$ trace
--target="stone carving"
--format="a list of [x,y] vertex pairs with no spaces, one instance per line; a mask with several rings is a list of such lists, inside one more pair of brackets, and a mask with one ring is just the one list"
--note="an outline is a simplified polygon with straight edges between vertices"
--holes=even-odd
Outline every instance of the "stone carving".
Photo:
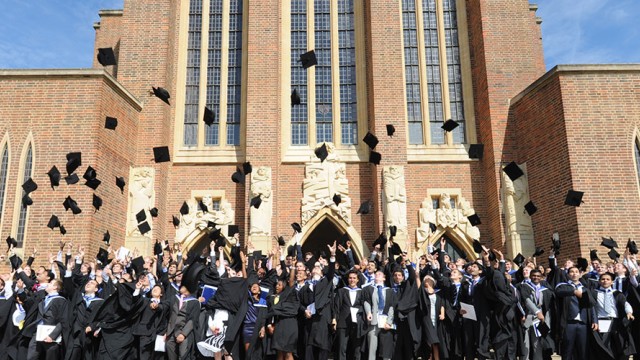
[[437,224],[436,215],[436,211],[433,207],[431,199],[424,199],[418,212],[419,216],[419,226],[416,231],[416,239],[418,246],[422,243],[430,238],[433,232],[430,224]]
[[[345,163],[340,162],[332,143],[325,143],[329,156],[322,162],[310,162],[306,164],[305,171],[305,178],[303,182],[303,193],[302,204],[301,225],[303,226],[318,213],[319,210],[326,207],[331,209],[332,213],[344,221],[347,225],[351,226],[351,200],[348,195],[349,194]],[[341,201],[337,206],[333,200],[333,196],[337,194],[341,196]]]
[[[129,207],[126,233],[128,237],[142,236],[152,238],[153,227],[152,218],[148,210],[154,207],[155,200],[154,181],[155,170],[150,167],[131,168],[129,179]],[[146,220],[149,224],[152,230],[143,235],[139,232],[136,216],[143,209],[146,214]]]
[[505,215],[507,246],[509,255],[513,255],[520,252],[526,255],[533,252],[535,247],[534,244],[533,231],[531,217],[524,213],[524,205],[529,202],[528,183],[526,175],[526,166],[524,164],[519,166],[525,173],[524,175],[513,181],[503,172],[501,172],[503,186],[502,190],[503,210]]
[[204,212],[198,208],[198,199],[190,199],[186,201],[189,208],[189,213],[185,215],[180,215],[180,224],[176,232],[175,240],[178,242],[184,242],[190,240],[198,235],[208,227],[209,222],[215,223],[218,228],[222,229],[223,234],[227,234],[228,225],[233,224],[235,217],[235,211],[231,208],[231,204],[224,200],[220,201],[220,210],[214,210],[213,203],[213,196],[206,194],[201,197],[203,204],[207,206],[209,212]]
[[250,229],[249,233],[253,236],[258,235],[271,236],[271,226],[273,202],[272,199],[272,185],[271,168],[262,166],[259,166],[252,174],[251,179],[250,198],[253,198],[257,196],[261,197],[262,202],[259,208],[250,207]]
[[405,185],[404,170],[402,166],[387,166],[383,168],[383,189],[382,193],[383,205],[383,213],[385,221],[385,226],[387,233],[389,226],[393,225],[397,227],[397,233],[406,238],[407,232],[406,205],[407,198]]
[[[459,196],[453,207],[449,193],[441,193],[439,199],[439,205],[437,209],[434,209],[432,199],[428,198],[424,199],[418,212],[419,220],[419,224],[416,230],[416,241],[418,246],[425,242],[432,243],[437,240],[433,236],[438,236],[447,231],[455,232],[461,238],[471,240],[480,238],[480,231],[476,226],[472,226],[467,217],[471,215],[475,214],[475,210],[471,207],[469,202],[463,197]],[[430,224],[437,228],[433,231]]]

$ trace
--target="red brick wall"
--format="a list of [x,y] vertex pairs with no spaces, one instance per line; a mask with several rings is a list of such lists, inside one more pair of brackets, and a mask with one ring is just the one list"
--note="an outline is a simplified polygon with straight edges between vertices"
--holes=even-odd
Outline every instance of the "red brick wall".
[[108,11],[100,11],[100,21],[95,29],[94,53],[93,60],[93,68],[103,68],[115,77],[117,77],[117,73],[118,65],[104,67],[97,61],[98,48],[113,48],[117,62],[119,58],[120,42],[122,26],[122,11]]

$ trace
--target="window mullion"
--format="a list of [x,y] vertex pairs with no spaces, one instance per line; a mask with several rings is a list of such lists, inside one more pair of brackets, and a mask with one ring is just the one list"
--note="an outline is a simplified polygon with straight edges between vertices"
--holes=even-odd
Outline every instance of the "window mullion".
[[423,144],[430,145],[430,130],[429,115],[428,84],[426,66],[425,36],[424,29],[424,20],[422,8],[423,4],[422,5],[423,0],[416,0],[416,22],[418,57],[418,64],[420,83],[420,93],[421,103],[428,106],[421,106],[423,130]]
[[[214,0],[203,0],[202,9],[201,43],[200,60],[200,80],[199,95],[198,122],[199,124],[204,115],[204,108],[206,105],[206,93],[208,85],[207,82],[208,52],[209,38],[209,27],[210,23],[209,19],[210,1],[216,1]],[[198,141],[197,139],[198,148],[203,148],[205,144],[205,132],[206,126],[199,126],[198,127]]]
[[219,118],[219,125],[218,140],[221,147],[227,147],[227,127],[226,123],[227,115],[228,74],[229,34],[229,24],[230,0],[222,0],[222,36],[221,59],[220,83]]
[[[448,75],[446,50],[445,27],[443,5],[443,0],[436,0],[437,5],[438,33],[439,42],[438,40],[439,50],[440,66],[442,97],[442,103],[444,114],[444,121],[445,121],[451,118],[450,103],[450,98],[448,88]],[[453,142],[453,136],[452,132],[445,132],[445,143],[450,146]]]
[[[308,132],[308,144],[311,148],[315,148],[316,144],[316,102],[315,79],[315,67],[311,67],[307,69],[307,77],[308,81],[307,88]],[[307,38],[308,50],[315,49],[315,13],[314,0],[307,0]]]
[[340,107],[340,70],[339,49],[338,12],[338,5],[337,0],[331,0],[330,7],[330,23],[331,45],[331,67],[332,89],[332,109],[333,143],[337,146],[341,146],[341,130]]

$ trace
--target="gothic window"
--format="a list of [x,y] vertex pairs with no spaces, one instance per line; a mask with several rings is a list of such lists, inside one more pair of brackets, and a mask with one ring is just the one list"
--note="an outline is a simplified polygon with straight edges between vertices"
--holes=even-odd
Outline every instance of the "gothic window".
[[[639,140],[637,137],[636,140],[634,143],[634,150],[636,166],[636,169],[638,177],[638,181],[640,181],[640,145]],[[1,206],[1,202],[0,204]]]
[[5,143],[0,154],[0,220],[3,214],[4,208],[4,202],[6,193],[7,177],[9,158],[9,152],[8,145],[9,144]]
[[[18,226],[16,234],[16,240],[18,244],[18,248],[22,248],[25,237],[25,231],[27,222],[28,212],[28,207],[23,206],[21,201],[19,201],[20,210],[18,220]],[[32,176],[33,166],[33,150],[32,145],[33,144],[29,143],[24,159],[22,160],[24,165],[23,171],[21,175],[20,181],[18,182],[19,186],[20,186]],[[27,194],[22,189],[21,193],[20,200]]]

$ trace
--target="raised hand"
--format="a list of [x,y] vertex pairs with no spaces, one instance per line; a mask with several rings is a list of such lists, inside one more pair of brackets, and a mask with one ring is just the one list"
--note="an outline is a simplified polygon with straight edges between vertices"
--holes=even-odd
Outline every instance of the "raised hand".
[[335,256],[336,252],[336,243],[338,243],[334,240],[332,247],[331,245],[327,245],[330,251],[332,257]]

